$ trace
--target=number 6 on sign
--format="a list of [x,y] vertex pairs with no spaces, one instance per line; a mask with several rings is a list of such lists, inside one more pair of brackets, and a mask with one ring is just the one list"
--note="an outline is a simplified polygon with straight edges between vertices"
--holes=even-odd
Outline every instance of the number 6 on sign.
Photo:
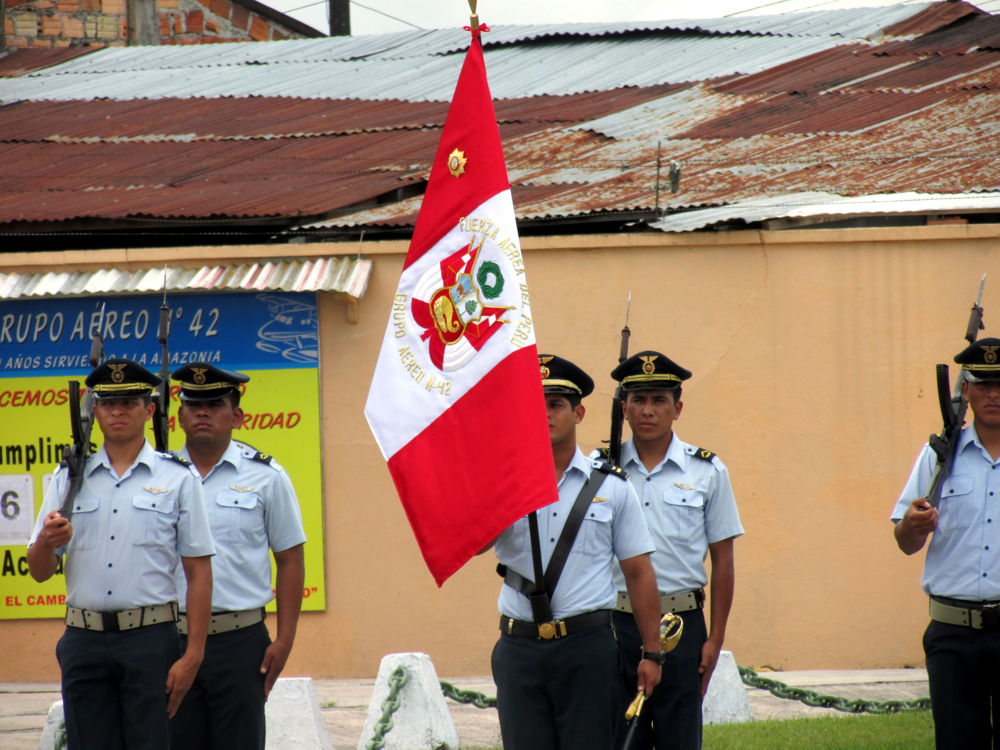
[[34,503],[33,480],[31,474],[0,474],[0,545],[26,545],[30,538],[34,523]]

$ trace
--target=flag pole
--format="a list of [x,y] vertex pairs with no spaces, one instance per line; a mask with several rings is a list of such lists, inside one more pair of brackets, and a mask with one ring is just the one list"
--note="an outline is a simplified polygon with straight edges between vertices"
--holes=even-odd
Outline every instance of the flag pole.
[[477,5],[477,0],[468,0],[470,8],[471,15],[470,16],[470,26],[472,30],[478,29],[480,24],[478,16],[476,11]]

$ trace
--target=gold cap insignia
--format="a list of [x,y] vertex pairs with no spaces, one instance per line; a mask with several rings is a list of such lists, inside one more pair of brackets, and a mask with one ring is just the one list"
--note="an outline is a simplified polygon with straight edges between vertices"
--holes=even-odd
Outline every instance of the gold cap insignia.
[[464,151],[456,148],[449,155],[447,163],[450,174],[454,177],[458,178],[465,173],[465,168],[467,161]]
[[547,379],[550,374],[550,369],[546,366],[548,362],[552,360],[553,356],[545,356],[539,358],[540,368],[540,375],[542,379]]
[[984,345],[982,348],[984,352],[984,361],[988,364],[993,364],[997,362],[998,358],[997,351],[1000,347],[995,345]]
[[639,356],[643,363],[642,368],[643,373],[648,375],[655,373],[655,366],[653,363],[656,358],[657,360],[657,355]]
[[193,381],[197,384],[204,384],[206,381],[206,376],[207,368],[202,368],[192,367],[193,374]]
[[125,376],[123,371],[126,366],[124,363],[112,363],[107,366],[111,369],[111,380],[116,383],[120,383],[124,381]]

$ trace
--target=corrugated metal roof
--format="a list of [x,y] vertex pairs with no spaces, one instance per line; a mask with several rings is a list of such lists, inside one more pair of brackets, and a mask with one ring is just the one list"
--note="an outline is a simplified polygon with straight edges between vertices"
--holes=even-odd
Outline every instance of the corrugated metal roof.
[[879,216],[887,214],[950,214],[958,212],[1000,211],[1000,194],[968,194],[964,195],[903,193],[849,197],[820,192],[802,192],[773,197],[758,197],[737,202],[730,205],[676,213],[650,224],[654,228],[668,232],[692,231],[725,221],[740,220],[750,223],[776,219],[823,218],[835,219],[847,216]]
[[[488,42],[487,65],[520,221],[645,214],[648,218],[787,193],[818,192],[854,196],[905,191],[942,194],[1000,190],[1000,164],[995,157],[1000,118],[1000,52],[989,47],[1000,21],[965,3],[940,4],[655,24],[581,24],[499,28]],[[116,48],[88,55],[26,78],[0,80],[0,99],[22,94],[25,101],[0,107],[0,135],[6,167],[0,177],[0,223],[26,236],[78,219],[103,230],[149,226],[204,227],[249,226],[272,237],[299,226],[329,229],[412,226],[447,108],[450,97],[468,35],[460,31],[413,32],[373,37],[304,40],[185,48]],[[667,168],[672,161],[682,165],[679,191],[670,192]]]
[[[468,33],[459,28],[352,37],[204,45],[108,48],[20,79],[0,80],[0,102],[27,99],[67,100],[85,98],[131,99],[135,98],[284,96],[310,98],[357,98],[374,100],[449,101],[457,78],[457,58],[468,46]],[[851,40],[863,39],[918,12],[925,6],[911,5],[770,16],[608,24],[572,24],[498,27],[484,36],[491,89],[496,98],[555,95],[693,81],[758,71]]]
[[196,268],[160,267],[138,270],[101,269],[71,273],[0,273],[0,299],[6,300],[52,296],[73,297],[92,295],[116,296],[137,293],[208,291],[284,291],[307,292],[315,291],[336,292],[358,299],[364,297],[372,269],[372,260],[358,257],[327,257],[307,260],[288,258]]
[[38,48],[12,48],[4,50],[0,55],[0,77],[18,77],[34,71],[45,69],[94,51],[92,48],[82,47]]

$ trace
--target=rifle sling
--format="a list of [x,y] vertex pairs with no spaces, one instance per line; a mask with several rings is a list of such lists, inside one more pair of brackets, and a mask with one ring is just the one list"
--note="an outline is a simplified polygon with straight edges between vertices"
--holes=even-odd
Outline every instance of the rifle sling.
[[[527,596],[532,604],[533,616],[536,622],[547,622],[553,619],[551,611],[551,599],[586,512],[602,483],[609,467],[607,463],[593,469],[578,495],[562,529],[561,533],[544,574],[541,570],[541,555],[536,512],[529,513],[529,523],[535,579],[543,582],[543,587],[539,587],[533,582],[505,566],[498,566],[498,570],[504,577],[504,582]],[[547,614],[546,620],[538,618]]]

